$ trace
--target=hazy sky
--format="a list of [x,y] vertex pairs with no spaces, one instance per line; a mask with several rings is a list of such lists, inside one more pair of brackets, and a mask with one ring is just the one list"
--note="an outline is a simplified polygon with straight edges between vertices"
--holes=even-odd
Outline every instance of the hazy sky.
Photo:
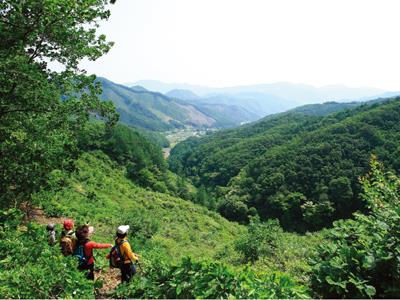
[[400,1],[378,0],[374,1],[362,0],[166,0],[118,0],[111,8],[111,17],[108,22],[102,25],[101,30],[116,44],[108,54],[95,62],[87,62],[82,64],[88,71],[120,83],[146,79],[216,86],[241,85],[282,81],[315,85],[342,84],[350,86],[368,86],[391,90],[400,90],[400,26],[399,21]]

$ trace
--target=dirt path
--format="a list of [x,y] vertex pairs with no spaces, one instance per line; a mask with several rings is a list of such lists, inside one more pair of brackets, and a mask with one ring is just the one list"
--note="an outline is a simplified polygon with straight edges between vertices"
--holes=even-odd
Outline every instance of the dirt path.
[[[117,269],[112,269],[108,268],[104,269],[95,270],[95,279],[98,279],[104,282],[102,288],[96,290],[96,298],[103,299],[109,298],[109,293],[117,287],[120,282],[120,271]],[[59,224],[63,224],[65,217],[47,217],[43,211],[44,210],[37,208],[33,208],[30,214],[31,219],[40,224],[45,225],[50,223]]]
[[103,281],[103,285],[102,288],[98,289],[96,292],[96,298],[101,299],[105,299],[109,298],[109,295],[111,291],[112,291],[119,285],[120,281],[120,271],[116,269],[114,269],[106,268],[108,269],[95,271],[95,278]]
[[44,213],[42,209],[38,208],[34,208],[30,213],[32,219],[36,222],[43,225],[46,225],[50,223],[57,224],[63,224],[63,221],[67,218],[55,217],[47,217]]

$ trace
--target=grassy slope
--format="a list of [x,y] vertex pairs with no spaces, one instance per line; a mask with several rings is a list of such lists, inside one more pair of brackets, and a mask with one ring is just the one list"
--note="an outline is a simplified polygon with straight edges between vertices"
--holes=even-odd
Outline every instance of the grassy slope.
[[[50,194],[53,211],[55,206],[59,213],[66,217],[72,217],[79,223],[89,222],[94,226],[96,231],[93,237],[95,241],[113,243],[116,226],[123,224],[129,224],[134,227],[138,223],[158,223],[158,231],[143,245],[135,241],[135,231],[131,232],[130,238],[134,248],[141,256],[144,264],[160,260],[166,262],[178,263],[184,256],[191,256],[197,260],[210,259],[224,262],[240,270],[244,263],[240,254],[235,250],[234,245],[247,231],[244,226],[229,221],[206,208],[178,198],[144,189],[137,186],[125,177],[125,170],[120,168],[104,154],[99,151],[83,154],[77,162],[78,170],[74,175],[66,179],[65,187],[61,190]],[[322,242],[323,236],[319,233],[304,235],[284,232],[281,237],[273,254],[261,258],[251,267],[257,271],[278,271],[288,273],[302,283],[307,284],[310,268],[307,263],[308,258],[315,246]],[[107,267],[107,262],[104,258],[106,251],[96,250],[95,254],[97,258],[97,265],[101,267]],[[50,208],[45,206],[45,211],[50,212]]]
[[[77,162],[79,171],[66,181],[66,185],[62,190],[55,192],[51,195],[53,206],[59,206],[63,215],[72,217],[79,222],[89,221],[97,229],[93,239],[105,242],[112,242],[116,227],[122,223],[135,224],[134,218],[141,218],[145,215],[144,222],[158,222],[158,230],[151,239],[155,248],[160,249],[172,260],[176,261],[182,257],[188,255],[198,258],[212,258],[228,246],[229,252],[233,253],[231,242],[244,232],[245,228],[235,223],[230,222],[203,207],[181,199],[164,194],[154,192],[138,187],[125,177],[123,169],[118,169],[102,152],[95,152],[91,154],[85,153]],[[224,260],[233,259],[224,256]]]

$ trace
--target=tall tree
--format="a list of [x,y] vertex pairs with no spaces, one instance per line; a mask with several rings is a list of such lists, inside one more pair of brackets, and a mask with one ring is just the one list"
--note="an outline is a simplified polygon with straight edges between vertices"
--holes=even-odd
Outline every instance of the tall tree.
[[[100,21],[108,19],[110,12],[107,8],[108,0],[44,0],[38,1],[16,0],[2,0],[0,6],[0,205],[7,206],[24,201],[29,201],[31,194],[46,185],[46,178],[50,171],[57,168],[67,168],[71,166],[71,159],[77,155],[77,134],[92,115],[102,118],[110,125],[114,124],[118,118],[111,102],[101,102],[97,96],[101,89],[94,81],[95,76],[87,76],[86,71],[79,69],[79,62],[83,59],[95,60],[108,51],[112,45],[104,36],[96,34]],[[50,69],[49,64],[57,65],[58,72]]]

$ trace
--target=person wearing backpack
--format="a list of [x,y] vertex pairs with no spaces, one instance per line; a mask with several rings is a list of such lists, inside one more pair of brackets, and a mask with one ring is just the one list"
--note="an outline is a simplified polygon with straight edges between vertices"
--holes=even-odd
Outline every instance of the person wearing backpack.
[[77,228],[76,233],[77,241],[77,245],[74,251],[73,255],[77,257],[79,262],[78,263],[78,269],[82,271],[87,270],[86,278],[94,281],[94,264],[95,260],[93,254],[93,249],[103,249],[112,247],[112,244],[103,244],[92,241],[91,242],[89,237],[91,232],[91,228],[87,225],[82,225]]
[[71,219],[65,219],[63,223],[63,229],[61,233],[61,237],[69,235],[75,235],[74,228],[74,221]]
[[73,220],[69,219],[68,219],[63,222],[63,229],[61,233],[60,243],[61,251],[65,257],[66,256],[71,255],[76,247],[77,239],[75,233],[73,229],[74,228],[74,224]]
[[128,283],[132,278],[136,272],[133,262],[138,262],[139,256],[132,251],[129,241],[127,239],[127,233],[129,229],[129,225],[122,225],[117,228],[117,237],[115,241],[115,245],[107,256],[108,259],[110,259],[110,266],[120,268],[121,272],[121,283],[127,282]]
[[51,247],[52,246],[56,244],[56,237],[55,224],[51,223],[49,223],[46,227],[46,229],[48,233],[48,243]]

